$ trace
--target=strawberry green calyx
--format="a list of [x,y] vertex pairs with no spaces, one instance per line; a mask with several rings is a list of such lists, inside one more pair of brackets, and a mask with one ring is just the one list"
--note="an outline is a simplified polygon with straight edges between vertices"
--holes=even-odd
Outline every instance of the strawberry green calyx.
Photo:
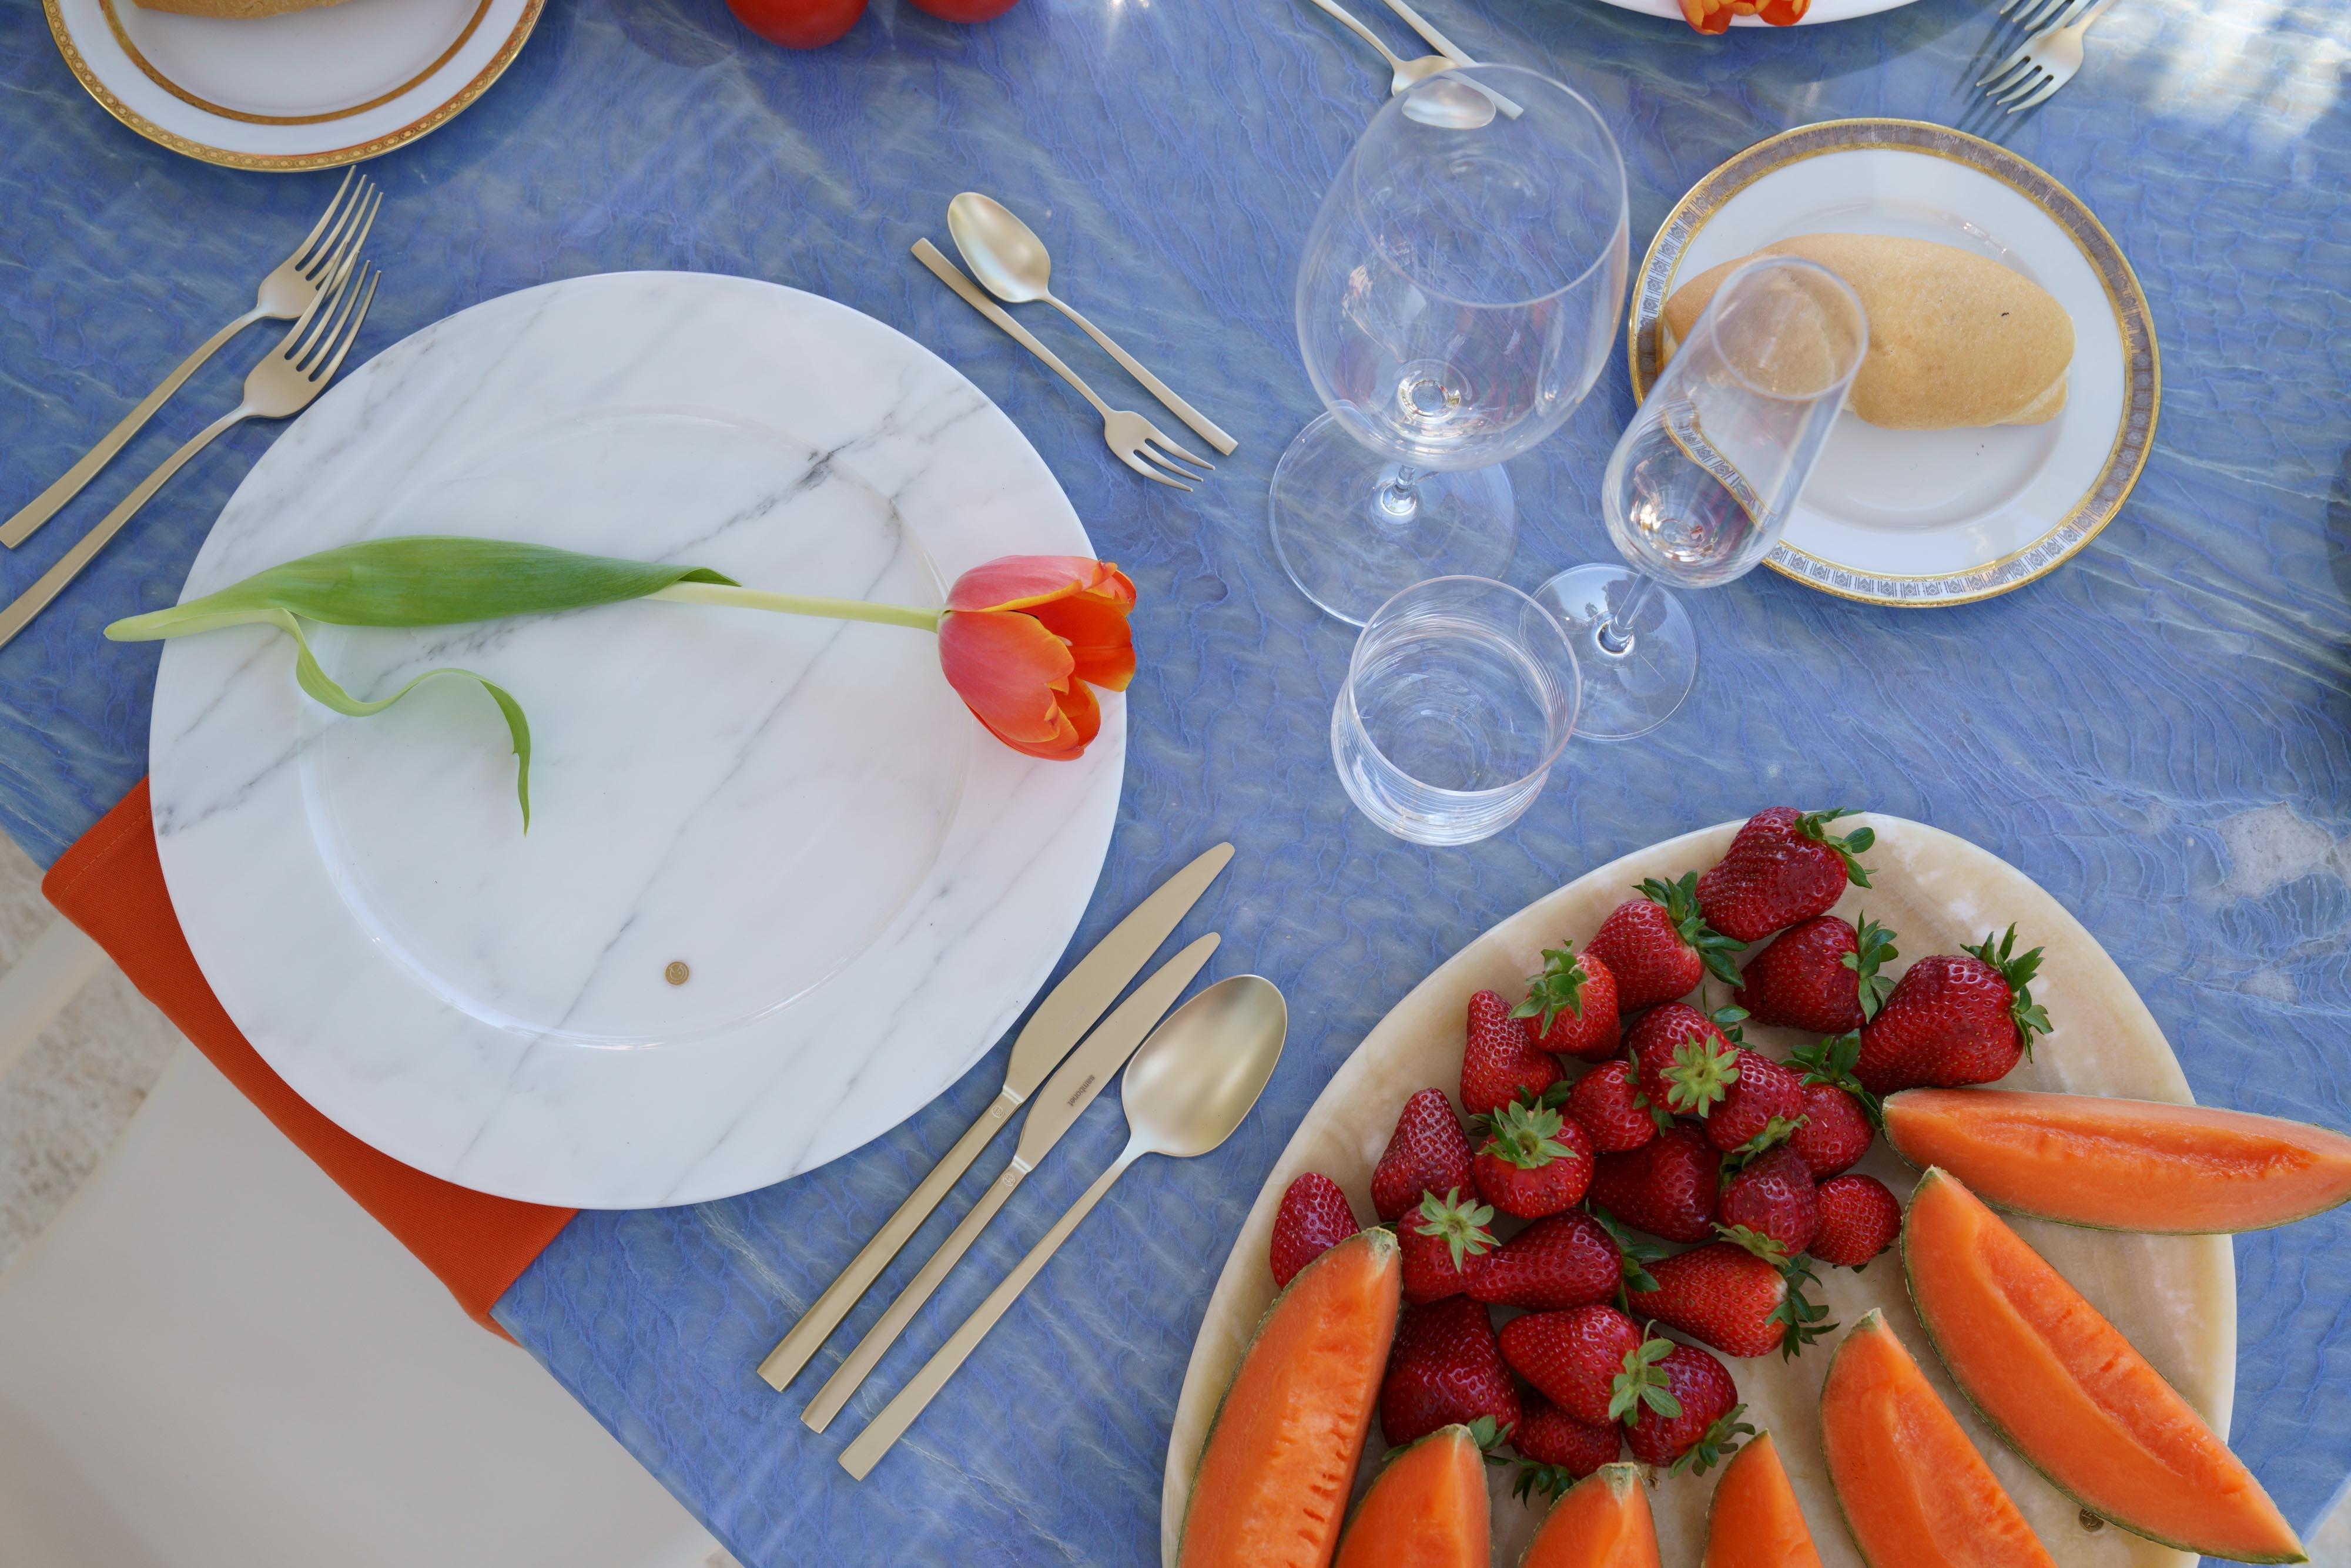
[[1774,1146],[1786,1141],[1809,1122],[1808,1116],[1800,1114],[1792,1119],[1771,1115],[1763,1129],[1745,1143],[1724,1155],[1719,1173],[1725,1179]]
[[1699,874],[1693,870],[1673,883],[1651,877],[1634,889],[1662,906],[1678,935],[1699,956],[1708,970],[1717,978],[1734,986],[1740,982],[1740,974],[1730,956],[1745,948],[1746,944],[1715,931],[1699,912],[1696,889]]
[[1744,1413],[1744,1405],[1734,1406],[1712,1423],[1696,1443],[1669,1467],[1668,1473],[1699,1475],[1729,1457],[1740,1445],[1742,1437],[1754,1436],[1755,1428],[1738,1418]]
[[1621,1372],[1614,1378],[1608,1415],[1612,1421],[1630,1421],[1643,1406],[1664,1419],[1677,1419],[1683,1411],[1679,1399],[1670,1392],[1667,1375],[1658,1363],[1674,1349],[1673,1342],[1649,1332],[1640,1344],[1626,1352]]
[[1569,1155],[1571,1150],[1555,1136],[1563,1130],[1564,1120],[1557,1110],[1513,1102],[1503,1106],[1494,1114],[1491,1133],[1481,1153],[1489,1154],[1508,1164],[1525,1169],[1538,1169]]
[[1531,1493],[1539,1490],[1548,1499],[1556,1497],[1575,1484],[1581,1479],[1565,1468],[1521,1460],[1519,1466],[1519,1473],[1512,1486],[1512,1495],[1521,1501],[1530,1501]]
[[[1481,1416],[1467,1424],[1467,1429],[1485,1462],[1489,1465],[1507,1466],[1510,1459],[1494,1451],[1509,1439],[1515,1428],[1513,1424],[1498,1425],[1491,1416]],[[1381,1464],[1384,1465],[1415,1446],[1414,1442],[1392,1445],[1381,1457]]]
[[1628,1291],[1655,1291],[1659,1285],[1644,1266],[1667,1255],[1664,1246],[1641,1239],[1604,1209],[1593,1204],[1588,1209],[1615,1244],[1621,1255],[1621,1278],[1616,1299],[1619,1306],[1629,1312]]
[[1856,857],[1875,847],[1874,829],[1861,827],[1844,836],[1834,835],[1827,831],[1827,824],[1838,818],[1858,814],[1854,809],[1839,808],[1824,811],[1804,813],[1797,820],[1796,830],[1802,836],[1824,843],[1838,852],[1851,884],[1865,888],[1871,887],[1869,869],[1862,865]]
[[1457,1186],[1441,1198],[1432,1193],[1425,1194],[1417,1212],[1416,1231],[1424,1236],[1445,1240],[1456,1270],[1463,1270],[1468,1257],[1483,1255],[1497,1243],[1489,1227],[1494,1217],[1493,1207],[1473,1201],[1463,1203]]
[[1863,913],[1856,931],[1857,951],[1840,959],[1844,966],[1855,971],[1858,981],[1859,1005],[1865,1021],[1874,1019],[1895,985],[1892,977],[1880,972],[1884,964],[1898,956],[1894,934],[1876,922],[1872,921]]
[[1481,1450],[1488,1463],[1499,1464],[1507,1462],[1492,1451],[1508,1441],[1515,1428],[1515,1423],[1498,1424],[1492,1416],[1479,1416],[1468,1424],[1468,1430],[1474,1443]]
[[[1573,1081],[1562,1080],[1540,1092],[1521,1087],[1514,1097],[1514,1103],[1528,1109],[1558,1110],[1565,1106],[1571,1097],[1573,1087]],[[1467,1117],[1465,1125],[1471,1139],[1482,1141],[1493,1132],[1495,1116],[1482,1113]]]
[[1995,937],[1989,933],[1982,945],[1964,946],[1962,950],[1996,970],[2012,991],[2011,1016],[2016,1024],[2026,1058],[2031,1059],[2033,1035],[2049,1032],[2051,1026],[2045,1010],[2032,1000],[2028,988],[2038,970],[2043,949],[2037,946],[2020,956],[2014,955],[2015,927],[2012,923],[1995,946]]
[[1558,1013],[1563,1010],[1581,1020],[1583,1014],[1583,988],[1590,977],[1570,943],[1559,948],[1543,950],[1544,970],[1529,979],[1530,994],[1511,1013],[1512,1018],[1538,1018],[1538,1030],[1548,1034]]
[[1804,1293],[1803,1286],[1819,1284],[1804,1256],[1789,1259],[1782,1270],[1786,1287],[1782,1301],[1765,1320],[1783,1323],[1785,1331],[1780,1348],[1783,1358],[1792,1359],[1812,1343],[1840,1326],[1835,1322],[1825,1322],[1828,1307],[1813,1301]]
[[1775,1239],[1744,1225],[1726,1226],[1718,1223],[1715,1228],[1722,1239],[1738,1246],[1758,1259],[1784,1272],[1791,1263],[1791,1257],[1786,1248]]
[[1878,1097],[1864,1087],[1855,1074],[1861,1044],[1858,1031],[1825,1038],[1813,1046],[1798,1048],[1791,1053],[1791,1063],[1803,1068],[1802,1082],[1826,1084],[1844,1090],[1858,1101],[1874,1129],[1883,1129],[1883,1108]]
[[1672,1064],[1663,1070],[1668,1108],[1682,1114],[1706,1116],[1740,1077],[1735,1048],[1717,1047],[1699,1041],[1687,1041],[1677,1048]]

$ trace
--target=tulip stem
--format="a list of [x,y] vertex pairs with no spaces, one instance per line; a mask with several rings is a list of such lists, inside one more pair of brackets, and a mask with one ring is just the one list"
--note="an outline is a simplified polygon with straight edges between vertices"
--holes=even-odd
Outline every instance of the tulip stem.
[[782,613],[897,625],[936,632],[945,611],[919,609],[862,601],[778,593],[737,586],[698,582],[678,582],[647,596],[658,600],[756,609]]

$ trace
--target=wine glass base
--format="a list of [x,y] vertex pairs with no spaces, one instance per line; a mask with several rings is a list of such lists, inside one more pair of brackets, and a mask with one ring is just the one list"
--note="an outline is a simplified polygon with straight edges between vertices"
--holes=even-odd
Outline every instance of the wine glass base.
[[1284,452],[1273,476],[1270,499],[1271,530],[1278,556],[1291,580],[1319,608],[1350,623],[1362,625],[1381,604],[1412,583],[1446,576],[1499,577],[1511,558],[1515,542],[1514,499],[1502,466],[1417,474],[1406,506],[1390,504],[1398,462],[1374,452],[1350,435],[1335,415],[1326,413],[1310,423]]
[[1695,685],[1698,644],[1693,623],[1677,596],[1654,582],[1635,610],[1631,639],[1621,648],[1612,648],[1602,634],[1612,603],[1622,605],[1643,581],[1642,575],[1620,565],[1592,564],[1563,570],[1535,590],[1533,597],[1562,620],[1582,674],[1582,706],[1576,727],[1579,737],[1604,741],[1629,740],[1656,729],[1678,709]]

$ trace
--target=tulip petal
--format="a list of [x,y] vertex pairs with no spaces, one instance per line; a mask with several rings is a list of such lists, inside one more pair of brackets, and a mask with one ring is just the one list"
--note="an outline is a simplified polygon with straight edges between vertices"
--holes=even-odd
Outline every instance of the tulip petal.
[[1136,668],[1129,616],[1133,602],[1107,600],[1092,594],[1076,594],[1031,606],[1026,612],[1068,644],[1074,660],[1077,679],[1112,690],[1125,690]]
[[1021,747],[1063,741],[1068,726],[1057,697],[1071,684],[1076,663],[1064,643],[1029,615],[995,611],[954,611],[943,618],[938,633],[941,665],[949,684],[980,721],[1007,743]]
[[1023,610],[1039,603],[1077,592],[1094,593],[1132,604],[1136,594],[1133,583],[1113,565],[1081,556],[1008,556],[993,560],[963,574],[951,588],[946,607],[952,610]]

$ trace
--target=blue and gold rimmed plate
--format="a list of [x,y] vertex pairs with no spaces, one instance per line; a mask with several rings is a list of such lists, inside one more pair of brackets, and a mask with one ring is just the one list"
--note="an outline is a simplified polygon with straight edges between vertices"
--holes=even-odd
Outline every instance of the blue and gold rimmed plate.
[[1633,387],[1641,395],[1655,377],[1658,310],[1681,280],[1781,240],[1818,232],[1884,234],[1934,241],[1972,250],[2021,272],[2052,294],[2073,318],[2076,338],[2065,409],[2045,424],[1925,432],[1880,430],[1845,413],[1768,564],[1788,576],[1842,597],[1901,607],[1956,604],[1995,596],[2040,578],[2074,556],[2117,514],[2144,466],[2156,425],[2160,387],[2159,357],[2146,297],[2117,244],[2083,203],[2045,172],[1992,143],[1939,126],[1903,120],[1836,120],[1792,130],[1750,146],[1701,179],[1667,216],[1638,273],[1627,339]]

